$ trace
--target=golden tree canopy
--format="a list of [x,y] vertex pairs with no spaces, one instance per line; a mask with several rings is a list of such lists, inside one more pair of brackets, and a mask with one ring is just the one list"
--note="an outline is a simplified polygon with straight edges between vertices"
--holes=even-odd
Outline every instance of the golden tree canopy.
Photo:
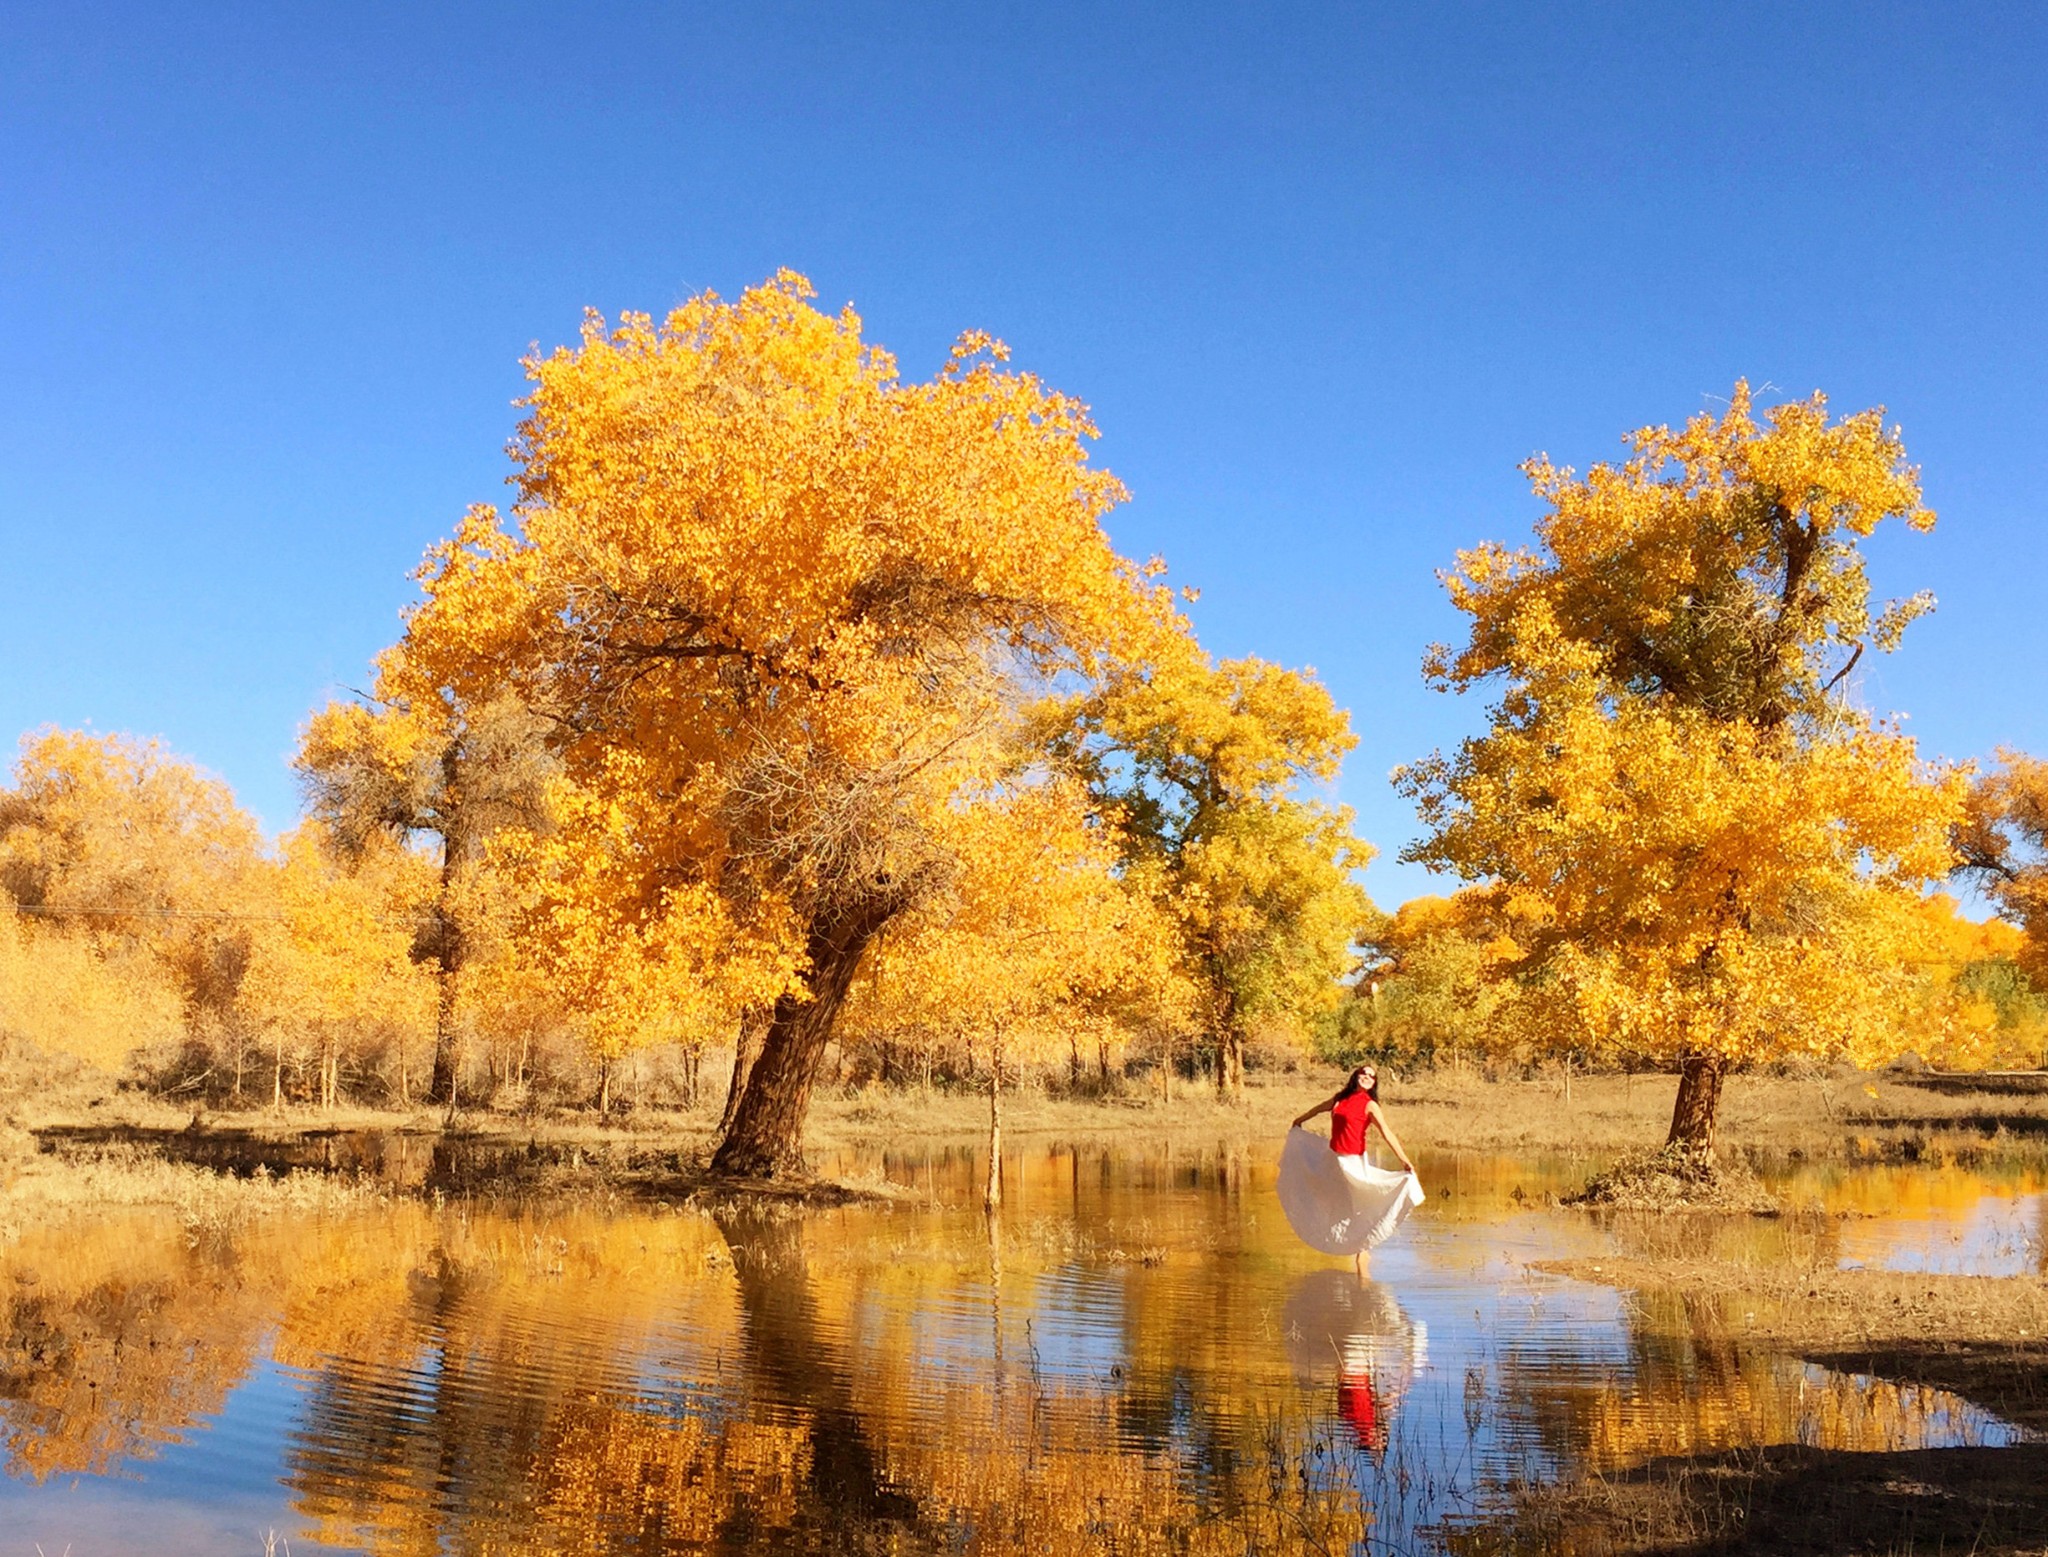
[[247,963],[251,923],[274,910],[262,834],[223,783],[170,753],[160,743],[121,735],[98,736],[52,729],[25,737],[12,788],[0,789],[0,891],[45,927],[147,952],[173,981],[189,1011],[217,1018],[232,1006]]
[[1186,636],[1177,636],[1141,666],[1114,668],[1094,690],[1057,706],[1049,715],[1064,726],[1055,748],[1086,782],[1124,837],[1131,867],[1151,877],[1180,930],[1183,968],[1200,995],[1203,1018],[1219,1039],[1219,1082],[1235,1087],[1243,1037],[1262,1027],[1302,1038],[1314,1018],[1341,998],[1339,980],[1356,962],[1350,948],[1371,910],[1352,873],[1368,864],[1373,851],[1353,835],[1351,812],[1316,799],[1313,789],[1334,779],[1344,754],[1355,744],[1347,717],[1315,677],[1252,658],[1215,663]]
[[1989,894],[2003,917],[2025,931],[2019,959],[2036,982],[2048,990],[2048,762],[2017,751],[2001,750],[1997,767],[1981,776],[1974,785],[1956,844],[1966,873]]
[[1722,416],[1694,416],[1681,430],[1649,426],[1630,435],[1631,457],[1620,465],[1597,464],[1581,477],[1540,455],[1522,467],[1548,511],[1537,521],[1535,550],[1488,543],[1462,553],[1445,582],[1453,603],[1472,618],[1470,639],[1460,651],[1435,646],[1425,662],[1430,675],[1455,691],[1499,675],[1514,680],[1528,651],[1522,641],[1537,609],[1558,638],[1595,647],[1601,676],[1615,689],[1665,697],[1718,719],[1774,725],[1794,716],[1828,717],[1834,706],[1826,695],[1869,642],[1889,652],[1911,620],[1934,607],[1927,593],[1874,608],[1858,542],[1888,518],[1923,532],[1935,523],[1898,435],[1874,408],[1830,424],[1823,395],[1774,407],[1758,419],[1748,384],[1739,381]]
[[1921,764],[1911,740],[1847,703],[1838,688],[1867,643],[1890,649],[1925,597],[1873,610],[1856,541],[1889,516],[1921,529],[1932,522],[1895,435],[1870,411],[1830,425],[1819,396],[1755,417],[1741,384],[1726,415],[1634,434],[1635,458],[1578,479],[1539,459],[1527,471],[1548,508],[1533,552],[1490,546],[1462,554],[1447,587],[1474,624],[1465,649],[1431,651],[1430,676],[1454,690],[1491,678],[1505,683],[1487,734],[1399,773],[1430,831],[1404,856],[1489,886],[1526,952],[1508,964],[1517,992],[1500,1017],[1556,1045],[1622,1048],[1682,1064],[1705,1113],[1688,1112],[1684,1087],[1673,1137],[1709,1139],[1720,1072],[1727,1064],[1795,1050],[1875,1057],[1901,1046],[1896,1014],[1925,921],[1913,910],[1923,884],[1946,873],[1966,776]]
[[[481,703],[511,683],[557,725],[586,771],[614,747],[630,748],[671,803],[672,870],[720,869],[736,851],[789,864],[787,884],[820,888],[809,876],[834,852],[809,813],[874,799],[872,785],[942,803],[960,779],[951,759],[1019,676],[1085,668],[1158,623],[1163,603],[1112,550],[1099,522],[1123,488],[1085,460],[1093,429],[1081,404],[1000,367],[1001,346],[967,336],[936,380],[906,385],[888,355],[863,343],[856,315],[818,313],[801,278],[787,273],[729,304],[707,293],[658,323],[631,315],[612,328],[593,316],[580,347],[530,359],[534,388],[521,437],[517,534],[480,509],[431,558],[394,680]],[[872,816],[867,841],[882,857],[916,849]]]
[[786,273],[730,302],[705,294],[665,318],[588,319],[580,346],[528,359],[533,389],[518,440],[515,524],[477,508],[423,566],[424,599],[382,669],[379,693],[397,705],[477,708],[508,695],[547,722],[569,783],[606,802],[623,771],[644,789],[627,848],[606,848],[639,885],[606,890],[614,903],[681,904],[707,888],[740,932],[785,934],[804,983],[780,996],[734,1125],[750,1173],[793,1164],[795,1131],[835,1013],[868,944],[894,918],[943,889],[958,866],[944,820],[1008,772],[1019,708],[1057,679],[1140,658],[1180,630],[1167,593],[1114,553],[1100,521],[1124,491],[1086,458],[1094,431],[1083,405],[1005,367],[1000,344],[967,335],[933,380],[905,383],[887,354],[863,342],[858,316],[818,312],[801,277]]

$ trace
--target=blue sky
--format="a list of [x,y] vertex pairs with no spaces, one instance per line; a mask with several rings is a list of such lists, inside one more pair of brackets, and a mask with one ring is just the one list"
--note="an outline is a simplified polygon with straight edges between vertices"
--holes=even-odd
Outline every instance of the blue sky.
[[471,502],[500,500],[522,351],[572,338],[583,307],[658,311],[707,286],[729,294],[785,265],[811,275],[828,307],[851,300],[911,374],[929,373],[960,329],[991,329],[1029,366],[1096,407],[1104,460],[1136,494],[1110,525],[1124,551],[1168,557],[1212,648],[1316,666],[1352,713],[1361,739],[1341,788],[1383,856],[1367,883],[1388,904],[1432,886],[1390,858],[1414,827],[1387,770],[1469,730],[1480,712],[1422,688],[1423,645],[1458,631],[1432,576],[1464,543],[1523,534],[1534,510],[1514,467],[1536,449],[1578,465],[1616,453],[1624,429],[1709,407],[1736,379],[1891,408],[1942,518],[1934,535],[1884,537],[1873,548],[1880,591],[1935,590],[1942,608],[1864,678],[1863,695],[1948,757],[2048,746],[2040,495],[2048,488],[2047,13],[2024,5],[1327,6],[102,6],[11,5],[0,29],[0,736],[46,723],[158,734],[225,777],[273,829],[296,812],[287,761],[300,720],[394,636],[416,558]]

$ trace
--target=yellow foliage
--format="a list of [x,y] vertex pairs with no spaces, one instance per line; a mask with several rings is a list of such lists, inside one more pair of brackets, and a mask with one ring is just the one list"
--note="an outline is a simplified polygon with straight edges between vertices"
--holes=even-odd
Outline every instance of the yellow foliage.
[[1966,872],[1989,894],[2002,916],[2023,930],[2025,939],[2014,954],[2038,987],[2048,991],[2048,762],[2013,750],[2000,750],[1998,767],[1982,775],[1972,789],[1968,811],[1956,839]]
[[2022,967],[2028,938],[2017,926],[1998,920],[1974,921],[1961,915],[1956,900],[1944,894],[1932,894],[1917,905],[1923,926],[1923,947],[1915,965],[1915,999],[1902,1015],[1907,1041],[1926,1060],[1944,1069],[2033,1068],[2048,1055],[2048,1002],[2030,986]]
[[642,781],[642,766],[630,753],[612,753],[597,778],[602,790],[558,780],[550,790],[546,832],[507,832],[494,843],[490,857],[517,910],[510,932],[515,967],[536,976],[578,1020],[593,1058],[609,1062],[637,1048],[666,1043],[696,1048],[729,1035],[745,1008],[771,1003],[797,980],[790,937],[764,916],[743,925],[701,880],[664,883],[640,855],[645,839],[659,834],[658,800]]
[[284,838],[276,885],[278,918],[260,930],[239,1002],[253,1030],[270,1038],[280,1059],[287,1045],[312,1049],[321,1063],[321,1101],[336,1102],[339,1066],[345,1057],[360,1058],[369,1048],[395,1050],[400,1068],[409,1047],[426,1042],[432,1031],[436,998],[430,978],[411,961],[412,908],[425,891],[426,863],[389,840],[366,849],[352,870],[338,864],[317,822]]
[[11,933],[8,954],[23,975],[3,996],[25,1036],[109,1066],[137,1047],[168,1037],[166,991],[193,1027],[216,1026],[231,1014],[247,962],[253,925],[268,913],[269,869],[258,828],[223,785],[148,740],[48,730],[24,738],[12,788],[0,789],[0,905],[25,921]]
[[1353,835],[1351,812],[1302,796],[1303,789],[1333,781],[1344,753],[1355,744],[1346,715],[1313,677],[1252,658],[1216,664],[1186,635],[1172,635],[1141,665],[1114,667],[1095,690],[1055,704],[1042,716],[1061,730],[1055,746],[1122,829],[1132,881],[1148,883],[1177,925],[1182,973],[1198,993],[1200,1021],[1219,1039],[1218,1080],[1235,1086],[1244,1036],[1257,1029],[1302,1041],[1316,1019],[1342,999],[1339,978],[1355,965],[1351,945],[1372,910],[1350,875],[1370,861],[1372,850]]
[[1959,817],[1968,775],[1921,764],[1910,739],[1845,703],[1833,690],[1868,642],[1889,649],[1924,598],[1872,611],[1856,541],[1889,515],[1922,529],[1932,522],[1896,439],[1872,411],[1829,425],[1819,397],[1753,419],[1744,385],[1725,416],[1635,433],[1633,459],[1578,479],[1538,459],[1528,473],[1547,504],[1535,552],[1488,546],[1462,555],[1449,592],[1474,623],[1466,649],[1431,651],[1430,674],[1453,690],[1496,676],[1506,683],[1488,734],[1400,773],[1431,831],[1407,856],[1484,884],[1524,953],[1501,968],[1513,991],[1499,1018],[1541,1043],[1720,1064],[1802,1052],[1877,1060],[1896,1052],[1926,929],[1918,892],[1950,869],[1949,830]]
[[1087,795],[1073,782],[1055,781],[1005,791],[945,818],[948,841],[959,866],[945,889],[917,909],[887,939],[847,1013],[851,1032],[908,1036],[915,1042],[987,1039],[1001,1065],[1029,1064],[1055,1058],[1079,1041],[1114,1042],[1132,1031],[1184,1017],[1193,995],[1180,976],[1174,928],[1144,885],[1118,876],[1119,838],[1093,821]]
[[1348,1065],[1364,1057],[1415,1059],[1514,1051],[1522,1045],[1494,1019],[1507,993],[1495,975],[1499,966],[1520,961],[1521,949],[1504,924],[1493,894],[1473,887],[1449,897],[1425,896],[1412,899],[1360,935],[1367,952],[1366,967],[1326,1032],[1323,1046],[1328,1057]]
[[1536,551],[1488,543],[1461,554],[1445,582],[1453,603],[1473,619],[1465,649],[1432,648],[1428,672],[1455,690],[1501,674],[1516,677],[1527,656],[1524,623],[1540,614],[1564,641],[1597,647],[1602,673],[1615,687],[1660,695],[1723,720],[1744,719],[1771,726],[1797,715],[1825,716],[1832,676],[1868,642],[1890,651],[1909,622],[1934,606],[1925,593],[1872,611],[1866,572],[1855,543],[1888,517],[1924,532],[1934,524],[1896,430],[1886,431],[1877,409],[1829,423],[1824,396],[1779,405],[1757,421],[1748,384],[1739,381],[1723,416],[1696,415],[1681,430],[1648,426],[1629,436],[1633,456],[1618,467],[1598,463],[1583,478],[1539,455],[1522,468],[1548,511],[1536,522]]
[[71,1056],[110,1071],[120,1069],[133,1050],[174,1042],[182,1034],[181,1003],[176,988],[147,955],[112,947],[104,951],[91,937],[40,927],[0,906],[0,1039],[26,1041],[49,1053]]

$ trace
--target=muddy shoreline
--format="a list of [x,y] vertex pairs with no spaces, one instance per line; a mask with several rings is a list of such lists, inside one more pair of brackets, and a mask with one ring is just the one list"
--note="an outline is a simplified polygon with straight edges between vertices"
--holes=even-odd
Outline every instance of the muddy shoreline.
[[1565,1549],[1577,1554],[1782,1553],[1795,1557],[1854,1552],[1961,1551],[2020,1554],[2048,1550],[2048,1276],[1998,1278],[1857,1269],[1780,1269],[1731,1261],[1612,1258],[1541,1262],[1534,1269],[1681,1302],[1696,1334],[1789,1354],[1840,1372],[1947,1391],[2026,1432],[2033,1441],[2010,1446],[1851,1454],[1793,1445],[1656,1459],[1623,1473],[1531,1489],[1517,1502],[1512,1538],[1467,1547],[1472,1553]]

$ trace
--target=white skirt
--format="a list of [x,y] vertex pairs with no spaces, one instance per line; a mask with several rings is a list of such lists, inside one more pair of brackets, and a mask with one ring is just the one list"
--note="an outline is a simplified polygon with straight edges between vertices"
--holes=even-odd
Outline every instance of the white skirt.
[[1369,1250],[1388,1238],[1410,1211],[1426,1198],[1414,1174],[1375,1168],[1362,1156],[1341,1156],[1330,1149],[1327,1140],[1297,1126],[1288,1133],[1280,1162],[1277,1193],[1291,1227],[1302,1240],[1324,1254],[1349,1255]]

